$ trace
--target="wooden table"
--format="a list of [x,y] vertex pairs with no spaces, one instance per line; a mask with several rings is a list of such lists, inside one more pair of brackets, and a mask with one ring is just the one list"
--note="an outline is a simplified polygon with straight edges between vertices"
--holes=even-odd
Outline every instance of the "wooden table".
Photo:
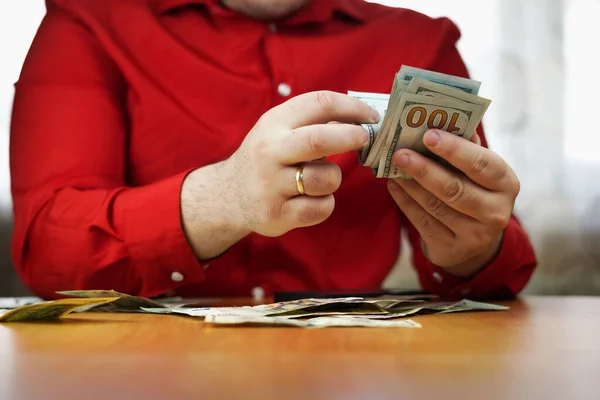
[[61,322],[0,324],[0,400],[27,399],[235,399],[428,399],[524,399],[600,399],[600,298],[531,297],[510,304],[511,311],[421,316],[415,319],[424,326],[420,329],[394,328],[331,328],[323,329],[232,327],[207,326],[199,320],[179,316],[128,314],[79,314]]

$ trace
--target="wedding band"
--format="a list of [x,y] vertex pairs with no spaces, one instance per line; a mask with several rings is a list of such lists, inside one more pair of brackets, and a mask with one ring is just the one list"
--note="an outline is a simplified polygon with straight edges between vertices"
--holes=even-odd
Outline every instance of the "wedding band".
[[301,165],[297,167],[296,175],[296,179],[297,189],[300,195],[305,195],[305,193],[303,181],[303,171],[304,165]]

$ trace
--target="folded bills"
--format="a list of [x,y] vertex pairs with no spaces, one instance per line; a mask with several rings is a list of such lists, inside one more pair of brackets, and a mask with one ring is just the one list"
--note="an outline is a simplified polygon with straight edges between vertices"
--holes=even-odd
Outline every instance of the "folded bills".
[[0,311],[0,322],[44,321],[57,320],[71,313],[76,312],[82,308],[90,309],[90,308],[113,302],[117,298],[78,298],[72,299],[70,298],[22,306],[11,310]]
[[423,137],[428,129],[441,129],[469,140],[476,131],[491,103],[488,99],[477,96],[482,82],[407,66],[403,66],[396,75],[390,94],[349,91],[348,95],[361,100],[377,110],[381,117],[377,124],[363,124],[370,137],[369,143],[359,152],[360,164],[371,168],[377,178],[411,178],[392,166],[392,156],[399,149],[408,148],[446,165],[450,165],[429,151],[423,143]]

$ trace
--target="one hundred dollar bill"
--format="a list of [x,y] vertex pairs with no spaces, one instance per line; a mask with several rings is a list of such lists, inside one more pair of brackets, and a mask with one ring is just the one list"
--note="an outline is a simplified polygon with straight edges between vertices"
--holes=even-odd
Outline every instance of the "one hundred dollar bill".
[[480,121],[482,116],[481,112],[482,106],[464,102],[460,102],[452,100],[408,93],[404,93],[398,107],[400,116],[395,130],[392,135],[387,136],[384,148],[386,152],[380,158],[377,173],[377,178],[392,178],[403,177],[402,173],[393,166],[392,157],[396,150],[408,148],[425,155],[431,156],[423,141],[423,135],[430,129],[439,129],[447,131],[461,137]]
[[472,95],[477,95],[481,86],[481,82],[461,77],[454,76],[432,71],[425,70],[409,66],[402,66],[399,74],[399,79],[410,82],[413,78],[420,78],[446,86],[460,90]]
[[396,74],[390,95],[375,93],[349,91],[348,94],[365,102],[377,110],[381,116],[380,123],[362,126],[369,132],[370,138],[369,144],[358,153],[361,164],[372,169],[375,176],[379,178],[410,178],[392,166],[392,157],[395,151],[404,148],[409,148],[443,164],[450,165],[429,151],[423,143],[423,134],[430,129],[439,129],[447,131],[468,140],[472,137],[491,103],[489,99],[477,96],[482,82],[420,69],[408,66],[402,66],[400,71]]

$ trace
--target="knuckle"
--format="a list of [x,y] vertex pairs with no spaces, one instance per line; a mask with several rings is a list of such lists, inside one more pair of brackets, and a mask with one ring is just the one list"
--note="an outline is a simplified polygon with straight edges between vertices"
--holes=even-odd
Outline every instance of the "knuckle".
[[426,200],[426,206],[430,213],[436,217],[443,217],[447,215],[447,205],[436,196],[432,195]]
[[472,162],[471,169],[473,173],[478,175],[482,175],[488,171],[490,166],[491,162],[488,156],[484,154],[479,154],[474,157],[474,158]]
[[521,187],[520,181],[516,176],[512,175],[508,180],[507,186],[508,188],[509,193],[515,197],[520,193]]
[[312,224],[323,221],[325,219],[329,216],[332,210],[330,210],[322,204],[317,203],[308,205],[300,209],[297,217],[299,222],[304,225],[308,224]]
[[433,226],[433,221],[432,217],[428,214],[427,213],[423,213],[419,218],[419,224],[425,232],[428,232],[432,230]]
[[258,159],[259,160],[266,160],[270,159],[272,155],[272,151],[271,147],[267,141],[257,141],[257,142],[254,146],[254,153]]
[[316,93],[316,100],[322,112],[327,114],[333,112],[335,109],[335,102],[333,93],[331,91],[323,90]]
[[313,192],[320,192],[326,185],[327,179],[326,175],[323,171],[316,169],[312,169],[310,173],[306,174],[306,169],[305,171],[304,184],[306,189]]
[[503,230],[510,222],[511,214],[506,212],[495,212],[488,215],[487,224],[489,227],[495,231]]
[[442,188],[442,194],[445,199],[451,204],[455,204],[461,201],[465,196],[465,187],[462,181],[458,179],[451,179],[443,185]]
[[[459,145],[458,142],[457,138],[450,138],[453,140],[449,140],[448,139],[447,144],[443,150],[444,156],[444,158],[449,160],[453,158],[454,158],[455,155]],[[463,139],[458,139],[461,140]]]
[[312,134],[307,135],[307,144],[309,149],[312,153],[316,153],[318,154],[322,152],[326,146],[326,141],[324,131],[320,128],[316,128],[310,133]]
[[308,224],[313,222],[318,219],[320,215],[320,211],[314,207],[310,206],[308,206],[298,211],[298,217],[297,215],[298,221],[302,224]]
[[468,246],[464,246],[461,242],[455,241],[448,247],[448,251],[449,255],[452,259],[460,259],[464,258],[464,254],[468,251]]
[[270,203],[269,203],[266,208],[266,219],[270,221],[273,221],[281,219],[284,213],[284,209],[283,208],[280,204]]
[[425,178],[428,173],[428,168],[426,164],[422,164],[424,165],[419,166],[416,171],[415,176],[419,178]]
[[365,129],[361,126],[351,126],[350,129],[352,130],[348,133],[350,133],[353,140],[352,146],[357,149],[365,146]]
[[337,190],[341,185],[342,179],[341,170],[338,165],[333,164],[324,170],[324,175],[323,184],[324,188],[329,192],[333,192]]

